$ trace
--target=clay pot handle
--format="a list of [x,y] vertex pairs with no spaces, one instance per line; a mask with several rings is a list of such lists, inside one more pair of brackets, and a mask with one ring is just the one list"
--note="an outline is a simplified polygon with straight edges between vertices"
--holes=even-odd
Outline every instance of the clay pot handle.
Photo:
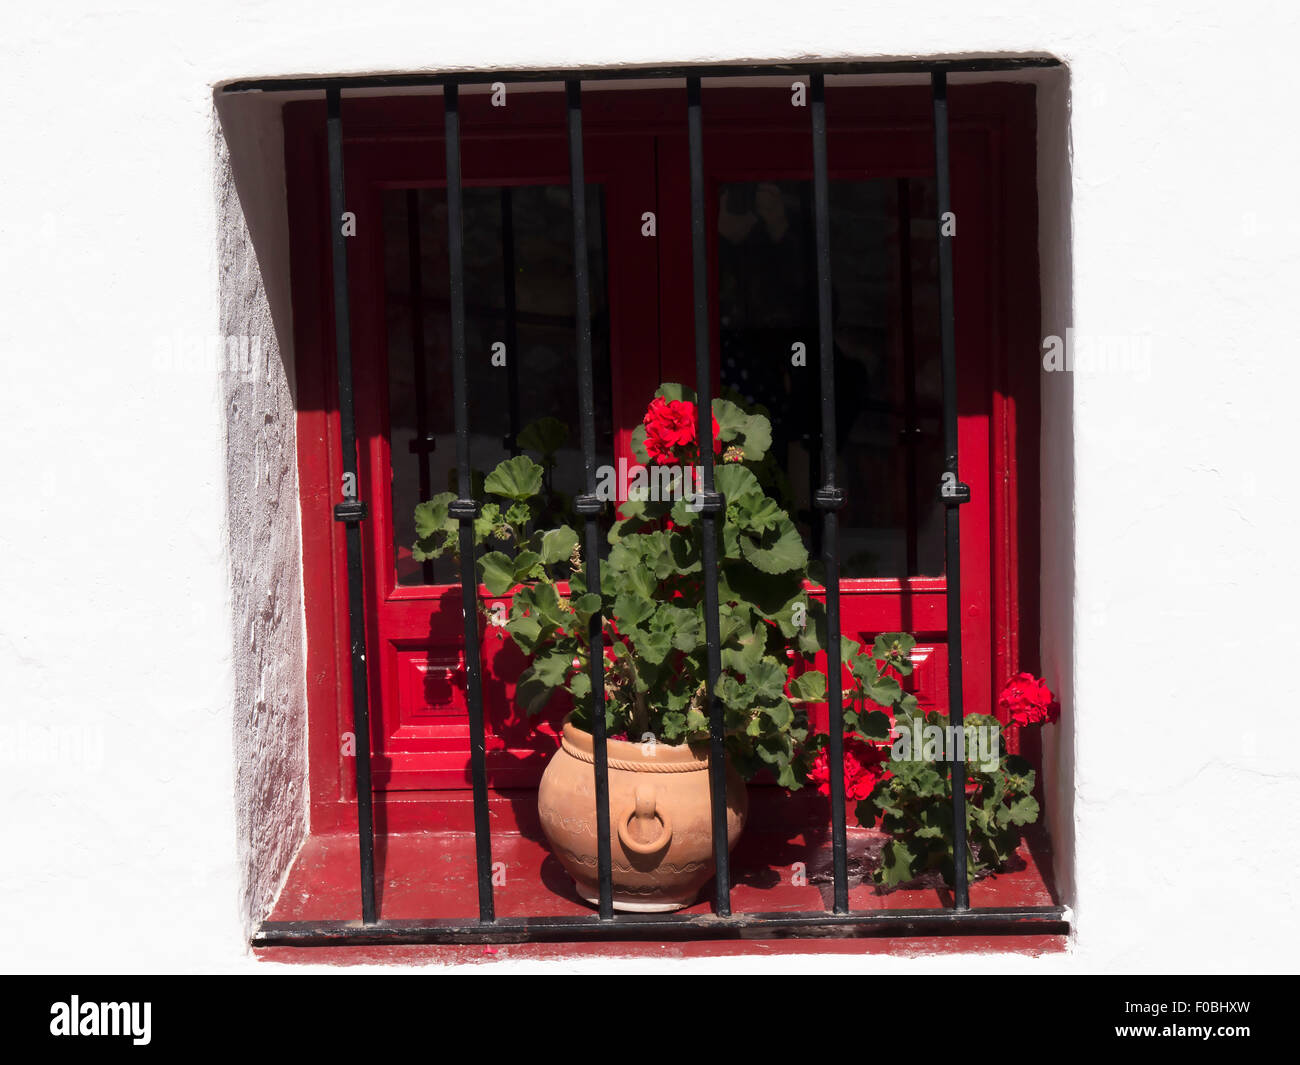
[[[625,848],[634,853],[645,855],[656,853],[666,846],[672,835],[671,820],[665,812],[656,809],[656,797],[653,783],[637,783],[635,794],[635,803],[632,809],[618,819],[618,832],[619,838]],[[643,843],[631,836],[628,829],[633,819],[649,821],[657,817],[662,823],[662,830],[657,838],[648,843]]]

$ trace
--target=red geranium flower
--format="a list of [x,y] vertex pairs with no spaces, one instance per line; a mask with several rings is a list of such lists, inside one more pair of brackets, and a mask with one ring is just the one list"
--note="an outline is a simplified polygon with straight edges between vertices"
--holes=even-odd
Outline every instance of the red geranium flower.
[[1024,726],[1055,722],[1059,719],[1060,705],[1043,679],[1026,672],[1021,672],[1012,677],[1005,685],[998,699],[998,707],[1012,724]]
[[[890,756],[889,748],[867,743],[852,733],[844,736],[844,781],[846,799],[863,800],[869,797],[878,781],[891,779],[892,773],[884,767]],[[815,757],[809,772],[809,777],[817,786],[819,793],[830,796],[829,747],[823,747]]]
[[[673,464],[686,461],[693,462],[698,459],[697,408],[695,403],[684,400],[667,400],[657,396],[650,404],[643,421],[646,428],[645,446],[651,461],[663,464]],[[711,419],[715,453],[720,448],[718,423],[715,416]]]

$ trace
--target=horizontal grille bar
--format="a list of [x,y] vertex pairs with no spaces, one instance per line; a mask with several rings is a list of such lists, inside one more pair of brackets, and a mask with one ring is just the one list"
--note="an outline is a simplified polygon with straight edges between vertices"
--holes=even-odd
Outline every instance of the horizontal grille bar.
[[469,919],[382,921],[368,925],[353,921],[264,922],[253,936],[253,947],[505,943],[622,940],[725,940],[823,936],[827,938],[966,935],[1065,935],[1071,930],[1064,907],[1011,907],[962,910],[924,909],[800,913],[780,912],[735,914],[731,916],[622,913],[603,919],[596,915],[517,918],[501,917],[488,926]]
[[939,70],[951,73],[981,73],[1060,67],[1060,61],[1052,56],[1013,57],[942,60],[888,60],[770,63],[690,66],[678,65],[608,69],[553,69],[452,71],[435,73],[387,74],[326,77],[244,79],[222,86],[222,93],[307,91],[326,89],[385,88],[525,82],[610,81],[638,79],[737,77],[763,75],[851,75],[905,73],[929,74]]

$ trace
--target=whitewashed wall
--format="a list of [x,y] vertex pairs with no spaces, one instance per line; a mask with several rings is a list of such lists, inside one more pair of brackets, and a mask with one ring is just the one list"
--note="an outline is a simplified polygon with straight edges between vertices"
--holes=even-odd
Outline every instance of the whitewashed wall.
[[[1043,92],[1044,331],[1149,340],[1149,362],[1044,379],[1044,663],[1067,703],[1049,751],[1058,832],[1079,933],[1067,957],[1007,960],[1007,967],[1080,970],[1284,968],[1296,946],[1294,809],[1300,740],[1287,666],[1298,637],[1291,558],[1297,527],[1290,448],[1298,377],[1292,310],[1300,281],[1293,199],[1299,152],[1286,117],[1298,16],[1279,5],[1033,0],[884,4],[770,0],[596,5],[587,0],[449,5],[230,2],[199,11],[143,0],[122,14],[83,3],[15,8],[0,42],[0,343],[4,367],[0,535],[0,805],[7,859],[0,863],[0,967],[7,969],[228,969],[254,966],[245,949],[247,923],[265,908],[302,829],[303,673],[292,430],[282,261],[256,262],[251,244],[280,228],[274,170],[253,180],[223,160],[274,156],[274,114],[225,130],[214,114],[213,85],[236,77],[429,69],[1036,52],[1065,59],[1072,78]],[[227,332],[262,336],[261,360],[243,377],[184,356]],[[872,959],[872,967],[969,968],[969,960]],[[851,972],[861,964],[839,957],[818,963]]]

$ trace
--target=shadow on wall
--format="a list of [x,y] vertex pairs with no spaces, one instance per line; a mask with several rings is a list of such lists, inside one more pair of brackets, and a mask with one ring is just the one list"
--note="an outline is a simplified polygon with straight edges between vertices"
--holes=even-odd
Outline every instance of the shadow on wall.
[[238,856],[241,872],[240,911],[247,935],[269,913],[308,827],[306,672],[293,375],[288,233],[280,98],[257,94],[226,97],[214,94],[214,169],[220,318],[214,338],[204,338],[188,352],[173,351],[173,372],[216,374],[225,411],[227,514],[234,682],[233,730]]
[[[1063,711],[1058,724],[1044,728],[1043,745],[1044,795],[1047,822],[1053,842],[1054,873],[1063,901],[1078,910],[1075,862],[1074,799],[1076,714],[1074,666],[1075,590],[1074,452],[1074,383],[1071,373],[1041,373],[1040,484],[1041,513],[1040,656],[1042,671],[1059,695]],[[1070,137],[1070,74],[1066,67],[1038,74],[1037,154],[1042,336],[1063,335],[1073,325],[1071,148]],[[1036,354],[1042,367],[1042,350]]]

